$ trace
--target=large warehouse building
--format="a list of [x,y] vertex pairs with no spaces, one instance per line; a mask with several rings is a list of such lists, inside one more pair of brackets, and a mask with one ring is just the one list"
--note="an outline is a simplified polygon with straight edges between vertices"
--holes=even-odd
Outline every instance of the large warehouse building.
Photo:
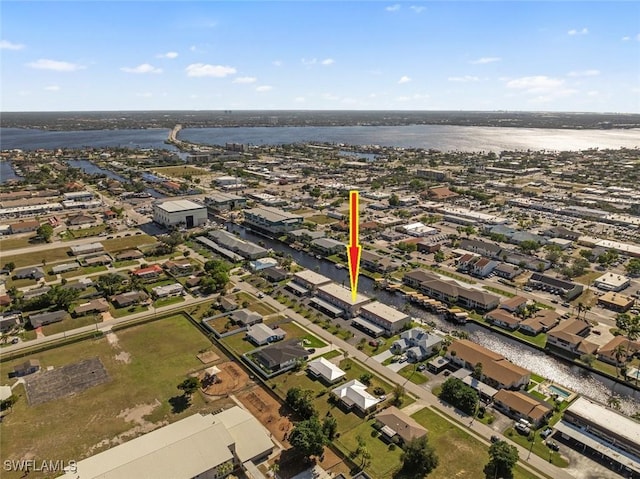
[[190,228],[204,224],[207,220],[207,211],[206,207],[198,203],[188,200],[173,200],[155,204],[153,208],[153,220],[157,223],[167,227],[173,226]]

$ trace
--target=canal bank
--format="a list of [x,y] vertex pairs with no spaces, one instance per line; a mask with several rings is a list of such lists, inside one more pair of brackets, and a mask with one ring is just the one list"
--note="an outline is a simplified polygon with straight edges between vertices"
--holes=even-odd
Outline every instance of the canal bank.
[[[626,385],[621,384],[599,372],[588,369],[565,359],[549,355],[545,351],[509,336],[495,333],[484,325],[470,322],[465,325],[453,325],[442,318],[412,305],[401,295],[392,293],[376,288],[375,282],[366,276],[359,279],[359,292],[367,295],[407,313],[416,318],[435,323],[437,328],[449,332],[453,329],[465,331],[471,340],[504,356],[514,363],[569,389],[605,404],[614,393],[619,400],[622,412],[630,414],[640,411],[640,391]],[[259,235],[233,223],[227,223],[227,228],[232,232],[237,232],[241,237],[256,243],[261,242],[264,246],[289,256],[299,265],[323,275],[342,285],[349,285],[349,269],[336,267],[334,263],[324,259],[319,259],[305,252],[293,249],[281,241]]]

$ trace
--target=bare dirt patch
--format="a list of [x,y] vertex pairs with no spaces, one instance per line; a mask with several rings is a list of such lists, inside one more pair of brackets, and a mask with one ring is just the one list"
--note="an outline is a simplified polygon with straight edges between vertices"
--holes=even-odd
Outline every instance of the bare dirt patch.
[[216,376],[216,381],[207,385],[203,371],[200,375],[201,382],[206,385],[203,390],[208,396],[223,396],[239,390],[247,386],[249,379],[248,374],[239,366],[233,362],[225,362],[216,366],[221,370]]
[[259,386],[257,386],[241,394],[237,395],[238,400],[269,430],[277,440],[281,442],[286,448],[290,446],[285,438],[293,428],[293,424],[289,418],[289,411],[283,406],[272,396]]
[[212,351],[205,351],[205,352],[197,354],[197,359],[201,361],[204,364],[206,364],[214,362],[220,359],[219,355],[216,353]]
[[119,339],[115,332],[111,330],[106,333],[106,337],[109,344],[116,350],[120,350],[120,352],[113,357],[118,361],[128,364],[131,362],[131,354],[127,352],[122,350],[119,343]]

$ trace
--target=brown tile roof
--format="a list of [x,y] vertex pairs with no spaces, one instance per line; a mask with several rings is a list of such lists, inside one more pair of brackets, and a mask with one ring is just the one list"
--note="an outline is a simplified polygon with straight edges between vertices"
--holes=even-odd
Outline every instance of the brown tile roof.
[[[615,351],[618,346],[621,346],[627,350],[631,354],[635,354],[635,352],[640,351],[640,342],[636,341],[632,341],[627,338],[623,336],[615,336],[612,340],[607,343],[599,348],[598,353],[599,355],[604,356],[608,358],[612,361],[615,361]],[[624,355],[622,355],[621,360],[624,360]]]
[[376,420],[395,431],[405,443],[410,441],[413,439],[422,437],[427,434],[427,430],[408,415],[404,413],[394,406],[392,406],[382,411],[375,416]]
[[536,399],[520,391],[512,391],[501,389],[494,397],[494,401],[499,402],[511,409],[518,412],[523,416],[531,418],[539,422],[546,415],[550,413],[553,409],[550,405]]

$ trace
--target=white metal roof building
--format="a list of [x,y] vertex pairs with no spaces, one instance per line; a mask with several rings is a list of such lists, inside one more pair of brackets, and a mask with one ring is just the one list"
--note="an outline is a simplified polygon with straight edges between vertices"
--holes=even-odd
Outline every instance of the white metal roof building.
[[373,396],[366,391],[366,386],[359,381],[355,379],[332,390],[332,393],[336,396],[349,408],[355,407],[361,411],[366,412],[375,407],[381,400]]
[[122,478],[155,479],[189,479],[207,473],[207,477],[214,477],[217,467],[228,462],[242,463],[266,457],[273,450],[273,444],[262,425],[248,412],[235,406],[215,415],[204,415],[196,414],[78,462],[74,470],[70,470],[62,477],[72,479],[118,479]]
[[609,272],[595,279],[594,284],[597,288],[608,291],[613,291],[617,292],[621,291],[629,286],[631,282],[630,278],[625,276]]
[[335,283],[329,283],[318,288],[318,296],[328,302],[342,309],[350,316],[355,316],[362,305],[364,305],[372,300],[367,296],[357,293],[355,301],[352,301],[352,296],[351,289],[343,287]]
[[305,288],[310,290],[314,290],[318,287],[327,284],[331,282],[331,279],[327,277],[315,272],[311,270],[305,270],[297,272],[293,276],[293,281],[298,284]]
[[383,328],[388,332],[394,334],[401,330],[405,326],[410,323],[410,316],[402,312],[383,303],[376,301],[362,306],[360,310],[360,315],[364,318]]
[[71,253],[75,256],[103,251],[104,249],[103,245],[97,241],[96,243],[84,244],[73,246],[71,248]]
[[187,228],[203,225],[207,220],[207,208],[201,204],[188,200],[172,200],[154,204],[153,207],[153,220],[157,223],[167,227],[176,226],[184,226]]
[[313,360],[308,363],[308,369],[312,375],[322,378],[325,381],[329,383],[333,383],[343,378],[346,374],[344,371],[323,357],[316,358],[318,359]]

